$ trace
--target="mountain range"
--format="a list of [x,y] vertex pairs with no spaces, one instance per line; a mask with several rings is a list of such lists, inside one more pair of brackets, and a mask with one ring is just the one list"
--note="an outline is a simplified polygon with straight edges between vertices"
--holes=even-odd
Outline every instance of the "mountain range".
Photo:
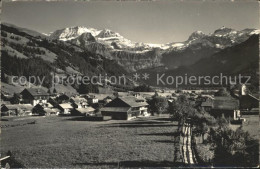
[[165,66],[166,69],[170,69],[177,68],[184,65],[191,65],[202,58],[211,56],[211,55],[229,47],[242,43],[254,34],[259,34],[259,30],[253,29],[246,29],[239,31],[224,27],[217,29],[214,33],[207,35],[200,31],[193,32],[185,42],[177,42],[165,44],[150,44],[133,42],[125,38],[118,33],[112,31],[107,29],[101,30],[83,27],[72,27],[54,31],[50,36],[50,38],[68,41],[92,52],[100,54],[107,58],[115,60],[121,65],[125,67],[127,71],[131,72],[152,67]]
[[[185,42],[175,42],[164,44],[154,44],[134,42],[109,29],[97,30],[98,29],[79,26],[61,29],[48,34],[43,34],[32,30],[5,23],[1,23],[2,50],[2,63],[3,73],[10,75],[23,75],[31,72],[19,64],[27,62],[31,64],[40,60],[43,69],[48,67],[48,73],[54,73],[62,75],[76,74],[87,75],[93,75],[103,73],[114,75],[118,75],[124,73],[145,72],[143,71],[154,72],[170,72],[175,73],[190,70],[197,73],[202,73],[207,72],[216,73],[223,70],[229,74],[243,72],[254,62],[258,62],[258,42],[259,30],[253,29],[246,29],[239,31],[230,28],[222,27],[210,34],[205,34],[200,31],[193,32]],[[3,64],[4,59],[10,61],[16,61],[15,65],[10,65]],[[37,67],[28,65],[32,69],[40,69]],[[39,71],[34,71],[41,75],[46,73]],[[133,83],[129,81],[129,86]],[[17,69],[11,66],[17,67]]]

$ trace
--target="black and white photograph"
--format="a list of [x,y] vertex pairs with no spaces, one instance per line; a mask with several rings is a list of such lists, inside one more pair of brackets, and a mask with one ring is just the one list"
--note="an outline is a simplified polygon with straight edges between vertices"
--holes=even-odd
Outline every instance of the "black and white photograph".
[[1,0],[0,4],[1,18],[1,93],[0,142],[0,167],[8,169],[13,168],[92,168],[116,169],[137,168],[255,168],[259,167],[259,42],[260,26],[259,1],[255,0],[49,0]]

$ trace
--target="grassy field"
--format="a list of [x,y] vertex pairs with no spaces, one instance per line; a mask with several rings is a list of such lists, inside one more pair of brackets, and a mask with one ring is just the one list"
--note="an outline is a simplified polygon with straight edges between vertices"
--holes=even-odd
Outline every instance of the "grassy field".
[[174,156],[174,138],[178,135],[177,130],[177,123],[169,121],[167,117],[155,117],[139,118],[129,121],[117,121],[113,120],[109,121],[86,121],[81,117],[58,117],[39,117],[18,119],[14,118],[7,121],[1,121],[2,130],[1,145],[1,151],[4,155],[7,151],[11,151],[15,159],[26,167],[104,167],[138,167],[161,166],[172,166],[177,165],[173,162]]

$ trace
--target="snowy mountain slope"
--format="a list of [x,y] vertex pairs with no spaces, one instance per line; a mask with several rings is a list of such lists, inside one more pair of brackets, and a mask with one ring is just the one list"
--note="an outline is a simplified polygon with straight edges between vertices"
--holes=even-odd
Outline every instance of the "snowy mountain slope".
[[[45,37],[54,40],[61,40],[68,45],[77,46],[76,50],[86,50],[93,53],[101,55],[108,59],[117,61],[115,62],[124,67],[129,72],[138,71],[136,70],[151,68],[160,66],[164,66],[169,69],[174,69],[181,66],[190,65],[202,58],[206,58],[217,52],[229,47],[239,44],[245,41],[254,34],[259,34],[259,30],[253,29],[246,29],[239,31],[230,28],[222,27],[210,34],[206,34],[201,31],[194,31],[185,42],[176,42],[164,44],[152,44],[132,41],[124,37],[118,33],[108,29],[98,30],[98,29],[81,26],[71,27],[57,30]],[[52,60],[55,59],[52,54]]]

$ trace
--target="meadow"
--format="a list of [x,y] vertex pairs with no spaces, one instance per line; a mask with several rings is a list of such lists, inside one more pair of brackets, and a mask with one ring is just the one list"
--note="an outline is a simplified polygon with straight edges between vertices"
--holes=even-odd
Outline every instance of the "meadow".
[[175,139],[178,134],[177,129],[178,127],[176,122],[171,122],[167,116],[138,118],[128,121],[121,120],[99,121],[87,121],[82,117],[62,117],[58,116],[46,117],[10,118],[2,119],[1,124],[2,129],[1,144],[1,151],[3,155],[10,151],[15,159],[26,168],[47,167],[67,167],[96,168],[103,167],[108,168],[113,167],[144,167],[155,166],[168,167],[177,165],[174,161],[174,147],[176,144]]

